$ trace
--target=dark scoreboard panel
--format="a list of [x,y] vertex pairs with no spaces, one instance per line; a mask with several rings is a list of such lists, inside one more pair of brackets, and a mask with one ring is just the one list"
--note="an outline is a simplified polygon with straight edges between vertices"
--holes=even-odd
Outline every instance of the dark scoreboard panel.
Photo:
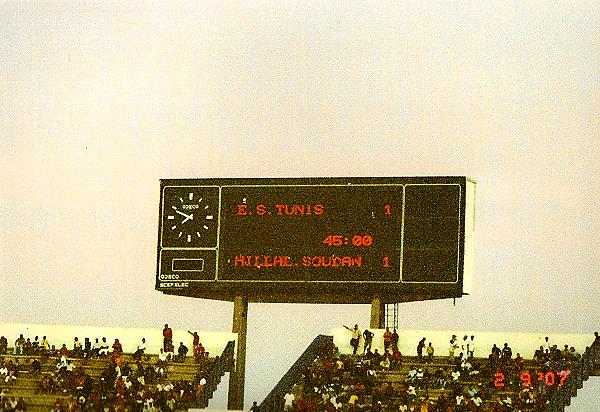
[[166,293],[230,300],[237,295],[247,295],[251,301],[309,302],[314,301],[367,302],[375,296],[391,301],[436,298],[462,296],[466,178],[462,177],[426,178],[317,178],[295,179],[193,179],[161,180],[161,194],[156,288]]

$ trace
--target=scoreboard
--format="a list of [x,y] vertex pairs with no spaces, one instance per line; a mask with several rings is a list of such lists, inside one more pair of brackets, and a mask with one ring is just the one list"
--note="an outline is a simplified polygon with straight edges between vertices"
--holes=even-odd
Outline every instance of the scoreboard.
[[409,300],[461,297],[465,292],[465,276],[469,279],[472,263],[472,230],[474,207],[474,182],[464,177],[389,177],[383,178],[196,179],[165,179],[160,181],[159,231],[156,288],[165,293],[228,300],[243,294],[251,301],[276,302],[326,302],[369,303],[374,296],[389,302]]

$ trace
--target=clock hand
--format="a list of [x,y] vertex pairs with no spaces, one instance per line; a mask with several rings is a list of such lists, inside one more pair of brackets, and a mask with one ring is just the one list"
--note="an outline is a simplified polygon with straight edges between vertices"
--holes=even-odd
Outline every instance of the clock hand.
[[[175,210],[175,212],[187,218],[186,219],[185,221],[184,219],[184,223],[187,219],[190,219],[190,215],[189,215],[186,214],[178,210]],[[192,217],[193,215],[193,214],[191,215]]]
[[191,214],[187,216],[181,223],[182,224],[186,222],[188,220],[193,220],[193,214]]

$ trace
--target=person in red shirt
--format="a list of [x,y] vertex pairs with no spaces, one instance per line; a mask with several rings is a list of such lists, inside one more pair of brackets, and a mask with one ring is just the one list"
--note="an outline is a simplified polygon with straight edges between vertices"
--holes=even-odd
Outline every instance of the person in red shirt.
[[389,327],[386,327],[386,329],[383,335],[384,345],[384,350],[386,350],[387,351],[390,347],[392,342],[392,338],[393,334],[392,333],[389,329]]
[[307,397],[309,398],[305,400],[305,406],[304,404],[305,410],[307,412],[316,412],[318,406],[315,398],[311,396],[312,397]]
[[524,365],[524,359],[525,358],[521,357],[520,353],[517,353],[517,355],[515,359],[514,358],[515,365],[518,367],[516,368],[522,369]]
[[168,344],[172,344],[172,340],[173,334],[172,329],[166,324],[164,325],[163,334],[163,347],[164,351],[167,351],[167,346]]
[[64,343],[59,351],[59,353],[63,356],[68,357],[69,355],[69,351]]
[[398,366],[402,365],[403,357],[402,353],[398,350],[396,350],[393,352],[392,359],[392,365],[394,366],[398,365]]
[[7,353],[8,349],[8,341],[6,337],[2,336],[0,336],[0,355],[4,355]]
[[202,358],[203,357],[206,355],[206,352],[204,347],[201,342],[200,342],[197,347],[197,351],[198,357]]
[[120,344],[119,339],[115,339],[115,340],[112,346],[113,348],[113,352],[118,352],[116,353],[120,354],[124,351],[123,350],[121,343]]
[[55,401],[54,405],[54,409],[58,411],[60,411],[64,410],[64,405],[62,401],[62,399],[58,398]]
[[195,346],[194,347],[194,358],[195,362],[199,363],[201,360],[206,354],[205,349],[201,342],[197,342],[199,343]]
[[419,361],[422,361],[423,350],[425,347],[425,342],[426,338],[424,336],[419,342],[417,348],[417,354]]
[[193,341],[192,346],[194,355],[196,356],[198,353],[198,346],[200,342],[199,339],[200,338],[197,332],[196,331],[192,332],[188,330],[188,334],[189,332],[193,337]]
[[113,347],[113,351],[111,355],[113,361],[115,365],[120,367],[123,363],[122,354],[123,351],[122,346],[118,339],[115,339],[115,341],[112,346]]

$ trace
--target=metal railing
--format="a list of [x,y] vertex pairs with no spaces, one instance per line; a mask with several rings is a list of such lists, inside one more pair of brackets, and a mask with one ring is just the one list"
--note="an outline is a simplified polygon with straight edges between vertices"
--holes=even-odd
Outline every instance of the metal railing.
[[590,347],[587,347],[585,352],[580,359],[571,370],[569,375],[564,384],[563,388],[554,392],[550,398],[549,402],[546,406],[546,412],[564,412],[565,406],[570,405],[572,397],[576,396],[577,390],[583,388],[583,382],[585,382],[593,371],[597,363],[600,359],[600,339],[596,338]]
[[234,363],[235,341],[229,341],[223,351],[220,357],[216,360],[210,373],[206,378],[206,382],[203,393],[196,399],[196,407],[201,408],[206,408],[208,405],[209,399],[211,399],[221,380],[225,373],[232,370]]
[[318,335],[275,386],[259,406],[261,412],[270,412],[282,410],[281,401],[283,397],[299,379],[300,374],[305,367],[311,365],[317,357],[323,354],[324,349],[333,347],[333,336],[322,335]]

